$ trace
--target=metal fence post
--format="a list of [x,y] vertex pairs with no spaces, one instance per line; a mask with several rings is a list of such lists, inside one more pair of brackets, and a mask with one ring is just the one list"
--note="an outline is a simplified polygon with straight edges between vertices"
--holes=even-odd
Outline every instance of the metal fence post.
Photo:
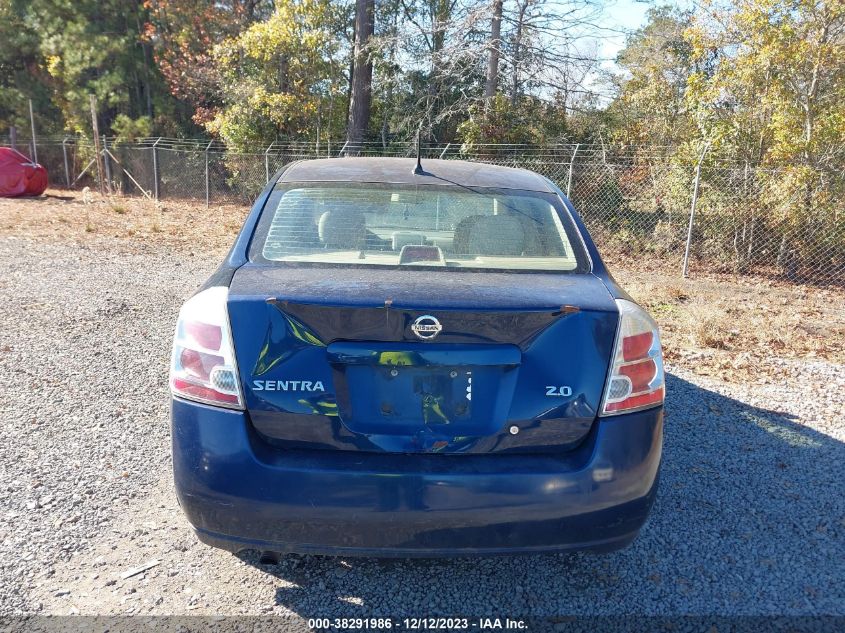
[[103,151],[103,156],[105,173],[106,183],[106,189],[110,196],[112,193],[112,185],[111,168],[106,135],[102,135]]
[[29,99],[29,112],[31,125],[32,143],[32,159],[34,163],[38,162],[36,133],[33,110],[32,99]]
[[159,200],[159,177],[157,147],[158,143],[162,140],[160,136],[152,146],[153,168],[153,172],[154,198],[157,203]]
[[269,183],[270,179],[269,160],[269,153],[273,146],[275,142],[272,142],[267,148],[264,153],[265,175],[265,183]]
[[210,185],[209,162],[209,152],[212,145],[213,141],[210,141],[205,149],[205,187],[206,205],[206,209],[208,209],[210,205]]
[[569,198],[572,184],[574,162],[579,148],[581,143],[577,143],[575,147],[570,161],[568,175],[567,185],[566,192],[567,198]]
[[688,265],[694,221],[694,217],[696,209],[698,198],[701,169],[702,164],[710,143],[708,142],[703,149],[696,166],[695,174],[694,178],[693,191],[687,237],[683,262],[682,275],[685,279],[688,275]]
[[68,159],[67,146],[68,137],[65,137],[62,142],[63,157],[67,188],[71,188],[70,172]]

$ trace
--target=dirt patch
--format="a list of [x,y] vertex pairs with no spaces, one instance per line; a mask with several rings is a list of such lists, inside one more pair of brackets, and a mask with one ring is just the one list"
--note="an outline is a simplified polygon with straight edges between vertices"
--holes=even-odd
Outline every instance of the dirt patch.
[[617,280],[635,299],[647,308],[659,323],[667,360],[702,375],[717,376],[725,381],[768,383],[788,377],[794,366],[783,359],[822,359],[845,364],[845,291],[838,289],[786,284],[765,279],[710,276],[688,280],[667,275],[638,273],[631,271],[614,271]]
[[50,189],[42,197],[23,199],[0,199],[0,235],[35,238],[63,241],[88,241],[103,238],[115,238],[125,241],[127,245],[162,244],[184,249],[197,254],[201,252],[222,253],[230,247],[249,209],[241,206],[215,204],[207,209],[200,203],[173,201],[164,201],[158,204],[145,198],[99,196],[94,190],[87,193]]
[[[614,275],[632,296],[649,309],[661,326],[667,360],[697,373],[735,382],[749,381],[766,383],[785,379],[793,369],[782,359],[822,359],[845,364],[845,290],[834,288],[819,288],[762,278],[696,274],[694,279],[683,280],[679,276],[614,268]],[[148,245],[167,245],[191,255],[222,256],[231,244],[249,210],[237,205],[213,205],[207,209],[203,203],[168,201],[157,204],[144,198],[106,197],[93,193],[48,190],[47,195],[32,199],[0,199],[0,235],[85,243],[106,239],[117,240],[123,248],[141,248]]]

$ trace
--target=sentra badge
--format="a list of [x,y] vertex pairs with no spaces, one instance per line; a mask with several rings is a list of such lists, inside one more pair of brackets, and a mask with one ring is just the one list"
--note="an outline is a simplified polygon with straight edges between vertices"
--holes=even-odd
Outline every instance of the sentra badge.
[[288,380],[253,380],[253,391],[297,391],[320,392],[325,391],[322,381]]

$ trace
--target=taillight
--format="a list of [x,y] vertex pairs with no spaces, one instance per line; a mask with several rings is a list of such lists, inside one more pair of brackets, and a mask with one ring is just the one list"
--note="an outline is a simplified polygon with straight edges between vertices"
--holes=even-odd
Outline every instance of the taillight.
[[601,415],[614,415],[652,407],[663,403],[665,391],[665,379],[658,328],[652,318],[641,308],[633,302],[619,299],[616,302],[620,312],[620,318],[612,364],[604,394]]
[[209,404],[239,409],[243,409],[243,402],[226,306],[228,291],[227,287],[212,287],[199,293],[187,301],[181,308],[175,334],[170,372],[170,383],[172,395]]

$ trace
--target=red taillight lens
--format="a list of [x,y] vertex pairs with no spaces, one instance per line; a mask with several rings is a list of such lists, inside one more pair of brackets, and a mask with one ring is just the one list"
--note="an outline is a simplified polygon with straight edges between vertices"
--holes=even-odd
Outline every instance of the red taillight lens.
[[212,369],[216,366],[224,364],[224,359],[220,356],[199,352],[195,350],[187,348],[183,348],[180,354],[180,362],[182,367],[186,374],[192,377],[207,381],[209,380]]
[[605,409],[605,413],[618,413],[645,408],[661,404],[664,400],[664,387],[661,386],[658,390],[637,395],[633,395],[620,402],[611,402],[606,404]]
[[630,380],[632,392],[650,391],[650,384],[657,372],[656,364],[652,358],[647,359],[619,367],[618,371],[620,375],[625,376]]
[[612,364],[605,390],[601,415],[612,415],[642,409],[663,403],[665,391],[665,380],[658,329],[651,317],[641,308],[632,302],[624,300],[616,300],[620,313],[620,320]]
[[182,308],[177,325],[171,364],[170,383],[173,395],[184,398],[234,408],[243,408],[237,368],[230,331],[226,305],[228,289],[224,287],[212,287],[193,296]]
[[174,391],[178,391],[178,395],[191,399],[212,403],[227,403],[233,405],[239,405],[238,395],[227,394],[220,392],[215,389],[186,381],[177,378],[173,380],[172,385]]
[[654,341],[654,333],[650,331],[625,337],[622,339],[623,358],[626,362],[642,358],[646,356]]
[[218,326],[208,324],[195,321],[185,323],[185,330],[188,336],[199,345],[207,349],[216,351],[219,350],[222,340],[222,328]]

